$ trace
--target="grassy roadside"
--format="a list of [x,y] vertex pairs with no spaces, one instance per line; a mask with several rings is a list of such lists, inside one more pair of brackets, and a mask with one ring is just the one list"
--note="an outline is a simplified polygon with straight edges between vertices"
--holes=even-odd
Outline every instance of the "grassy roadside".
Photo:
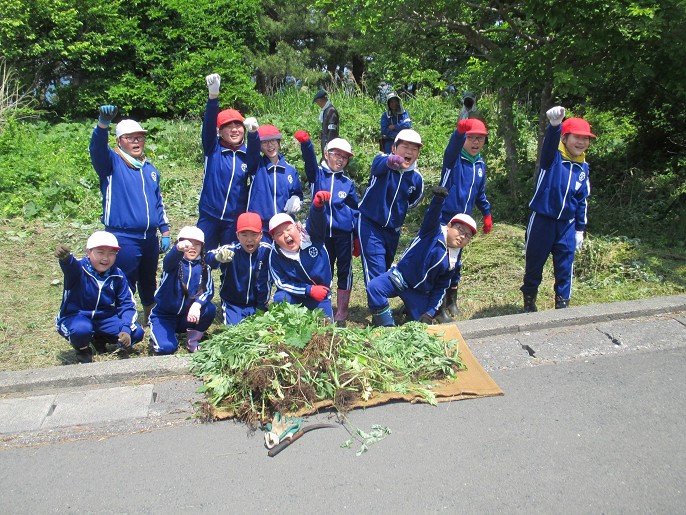
[[[76,251],[83,245],[88,235],[99,228],[99,224],[25,222],[14,220],[0,224],[0,278],[5,300],[0,305],[0,371],[46,367],[74,363],[74,353],[69,344],[55,332],[54,319],[60,304],[62,289],[62,276],[57,261],[51,253],[58,243],[67,243]],[[641,241],[622,238],[595,237],[591,235],[577,259],[572,305],[577,305],[619,301],[682,293],[686,292],[686,257],[681,253],[658,249]],[[461,319],[482,318],[519,312],[521,304],[520,286],[523,273],[523,227],[496,223],[491,234],[478,236],[466,250],[460,291]],[[358,260],[355,259],[356,273],[351,304],[351,324],[364,325],[369,319]],[[551,263],[547,264],[539,297],[539,309],[553,309]],[[150,356],[146,337],[134,356]],[[117,351],[107,355],[96,356],[96,360],[121,359]],[[409,227],[401,243],[401,249],[410,239]],[[209,332],[217,331],[221,325],[218,320]]]

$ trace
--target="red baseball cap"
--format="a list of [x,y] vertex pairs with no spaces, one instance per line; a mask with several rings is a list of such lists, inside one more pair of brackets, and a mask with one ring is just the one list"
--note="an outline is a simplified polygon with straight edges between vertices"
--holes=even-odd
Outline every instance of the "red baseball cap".
[[261,141],[278,140],[282,139],[282,135],[277,128],[273,125],[267,124],[259,127],[258,132]]
[[470,123],[470,127],[465,134],[470,135],[488,135],[487,129],[484,123],[480,120],[476,118],[472,118],[474,119],[469,119]]
[[563,121],[561,128],[561,135],[564,135],[570,133],[581,136],[585,136],[596,137],[596,135],[591,132],[591,127],[589,123],[585,120],[581,118],[572,117],[567,119]]
[[244,119],[240,112],[234,109],[225,109],[218,114],[217,119],[217,128],[221,128],[225,124],[236,121],[242,124],[244,121]]
[[240,215],[237,220],[237,232],[247,231],[251,231],[257,233],[262,233],[262,221],[260,217],[257,213],[247,212]]

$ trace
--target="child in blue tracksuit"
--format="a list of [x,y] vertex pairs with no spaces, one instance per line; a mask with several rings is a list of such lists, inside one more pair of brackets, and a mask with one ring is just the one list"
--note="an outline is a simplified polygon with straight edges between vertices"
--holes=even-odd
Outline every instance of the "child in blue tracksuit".
[[380,125],[383,143],[383,152],[387,154],[391,153],[395,139],[400,131],[406,129],[410,129],[412,125],[410,117],[406,110],[402,107],[400,97],[394,92],[388,94],[386,101],[387,109],[381,116]]
[[377,155],[373,161],[369,185],[359,205],[358,237],[360,244],[365,286],[374,278],[386,272],[390,267],[396,254],[401,228],[408,210],[418,205],[423,193],[423,177],[416,168],[416,163],[422,143],[419,134],[413,130],[407,129],[399,133],[393,146],[393,155]]
[[442,303],[445,292],[449,285],[454,269],[459,261],[462,248],[468,244],[477,231],[475,221],[467,214],[455,214],[445,226],[441,222],[441,211],[444,201],[449,194],[448,190],[441,186],[436,186],[432,189],[434,195],[424,217],[422,225],[417,235],[403,254],[398,263],[385,273],[372,280],[368,285],[369,308],[372,312],[372,324],[378,326],[395,326],[388,301],[392,297],[399,297],[403,300],[408,318],[429,324],[441,321],[434,318]]
[[[481,156],[481,152],[488,134],[485,124],[480,119],[462,119],[457,123],[457,128],[453,133],[445,150],[440,184],[449,190],[449,194],[444,204],[442,214],[442,222],[447,223],[457,212],[471,215],[475,204],[481,212],[483,217],[483,233],[488,234],[492,229],[492,218],[489,201],[486,196],[486,166]],[[451,280],[451,287],[447,290],[444,304],[436,317],[442,322],[446,322],[459,315],[460,311],[457,305],[457,295],[462,263],[458,262]]]
[[326,217],[324,207],[330,200],[331,194],[327,191],[319,191],[314,196],[308,219],[309,235],[287,213],[279,213],[270,220],[269,227],[273,241],[269,261],[271,278],[276,287],[273,303],[285,301],[292,304],[301,304],[309,309],[321,309],[331,320],[333,316],[330,292],[332,277],[329,258],[325,243],[325,229]]
[[197,351],[202,337],[213,321],[216,313],[216,308],[212,302],[214,290],[210,267],[205,263],[204,235],[198,227],[186,226],[179,232],[177,244],[168,252],[163,261],[163,272],[160,284],[155,296],[156,304],[152,311],[150,319],[150,335],[153,351],[157,354],[173,354],[178,348],[178,333],[187,333],[187,348],[189,352]]
[[268,240],[270,239],[268,225],[272,217],[283,212],[294,216],[302,207],[303,193],[298,173],[292,165],[288,163],[280,152],[282,135],[274,125],[265,125],[258,128],[255,118],[248,118],[245,123],[249,131],[248,135],[247,158],[248,171],[254,176],[250,188],[247,211],[259,214],[263,222],[263,232]]
[[99,231],[92,234],[87,241],[85,257],[77,260],[66,246],[60,245],[54,251],[64,275],[64,289],[62,301],[56,320],[56,328],[59,334],[68,340],[75,349],[78,363],[88,363],[93,361],[90,344],[93,340],[98,351],[104,352],[106,341],[118,342],[119,346],[127,350],[143,339],[144,329],[136,323],[137,315],[134,298],[125,275],[115,264],[120,248],[116,237],[109,232]]
[[271,245],[265,242],[261,241],[263,224],[258,214],[248,212],[240,215],[237,222],[237,241],[209,252],[207,256],[207,262],[213,268],[219,267],[221,271],[221,284],[220,293],[225,324],[234,325],[251,315],[255,314],[257,310],[266,311],[270,292],[268,261]]
[[542,272],[549,255],[553,255],[555,303],[555,309],[568,308],[571,292],[574,253],[582,247],[587,219],[587,198],[590,193],[589,168],[585,160],[585,153],[594,135],[588,122],[580,118],[570,118],[564,121],[565,108],[557,105],[546,112],[549,122],[541,151],[540,165],[534,195],[529,205],[532,211],[526,231],[526,264],[522,289],[525,313],[536,311],[536,297],[542,278]]
[[206,248],[211,249],[233,242],[236,236],[236,220],[247,208],[249,185],[249,175],[246,163],[246,147],[244,143],[245,130],[243,117],[239,111],[232,109],[219,110],[219,101],[220,77],[217,73],[206,76],[209,94],[203,119],[202,132],[202,142],[204,158],[204,175],[198,207],[199,215],[197,226],[204,232]]
[[345,139],[336,138],[328,142],[323,160],[319,165],[309,134],[305,131],[296,131],[295,138],[301,143],[301,151],[305,165],[305,169],[312,195],[319,191],[327,191],[331,193],[330,201],[325,205],[326,223],[326,232],[325,243],[329,255],[332,274],[337,261],[337,309],[333,320],[343,325],[347,319],[353,277],[352,266],[353,255],[359,255],[359,242],[354,238],[358,215],[358,199],[354,182],[343,172],[353,154],[350,145]]
[[[92,164],[99,177],[103,208],[102,221],[106,230],[116,236],[121,248],[117,257],[118,266],[125,274],[133,293],[138,288],[140,299],[144,309],[144,326],[153,306],[157,271],[160,250],[166,252],[171,244],[169,224],[160,189],[160,173],[146,158],[144,152],[146,131],[134,120],[121,120],[116,127],[117,148],[113,151],[108,145],[108,128],[117,111],[115,106],[105,105],[100,108],[98,123],[93,132],[89,148]],[[157,239],[157,230],[162,234],[161,243]]]

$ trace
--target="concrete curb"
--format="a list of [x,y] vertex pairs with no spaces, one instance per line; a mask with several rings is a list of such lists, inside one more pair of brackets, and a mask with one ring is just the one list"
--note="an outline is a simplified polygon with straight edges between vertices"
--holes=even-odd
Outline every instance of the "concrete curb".
[[[20,371],[0,372],[0,394],[31,392],[35,390],[128,382],[153,378],[189,375],[191,357],[187,355],[138,358],[114,361],[98,362],[87,365],[70,365]],[[641,317],[673,312],[686,311],[686,295],[681,295],[622,302],[574,307],[563,310],[551,310],[534,313],[511,315],[455,322],[465,340],[568,326],[583,325],[616,320]]]

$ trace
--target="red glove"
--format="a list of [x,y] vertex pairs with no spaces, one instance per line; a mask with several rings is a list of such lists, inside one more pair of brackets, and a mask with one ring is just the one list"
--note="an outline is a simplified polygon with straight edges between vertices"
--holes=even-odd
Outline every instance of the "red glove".
[[490,214],[483,218],[483,225],[482,229],[484,234],[487,234],[491,232],[492,228],[492,215]]
[[353,248],[352,253],[353,257],[359,257],[361,253],[360,244],[359,239],[355,238],[353,244]]
[[323,207],[327,203],[328,203],[331,198],[331,193],[328,191],[322,190],[324,191],[318,191],[315,195],[313,201],[315,207],[319,208]]
[[319,285],[312,285],[310,291],[309,296],[316,300],[320,302],[324,300],[329,292],[329,288]]
[[457,129],[460,134],[464,134],[469,130],[472,128],[472,120],[470,119],[462,119],[464,120],[459,120],[459,121],[457,125]]
[[303,130],[299,130],[295,132],[294,136],[298,142],[302,144],[308,142],[306,141],[310,141],[310,136],[308,132]]

